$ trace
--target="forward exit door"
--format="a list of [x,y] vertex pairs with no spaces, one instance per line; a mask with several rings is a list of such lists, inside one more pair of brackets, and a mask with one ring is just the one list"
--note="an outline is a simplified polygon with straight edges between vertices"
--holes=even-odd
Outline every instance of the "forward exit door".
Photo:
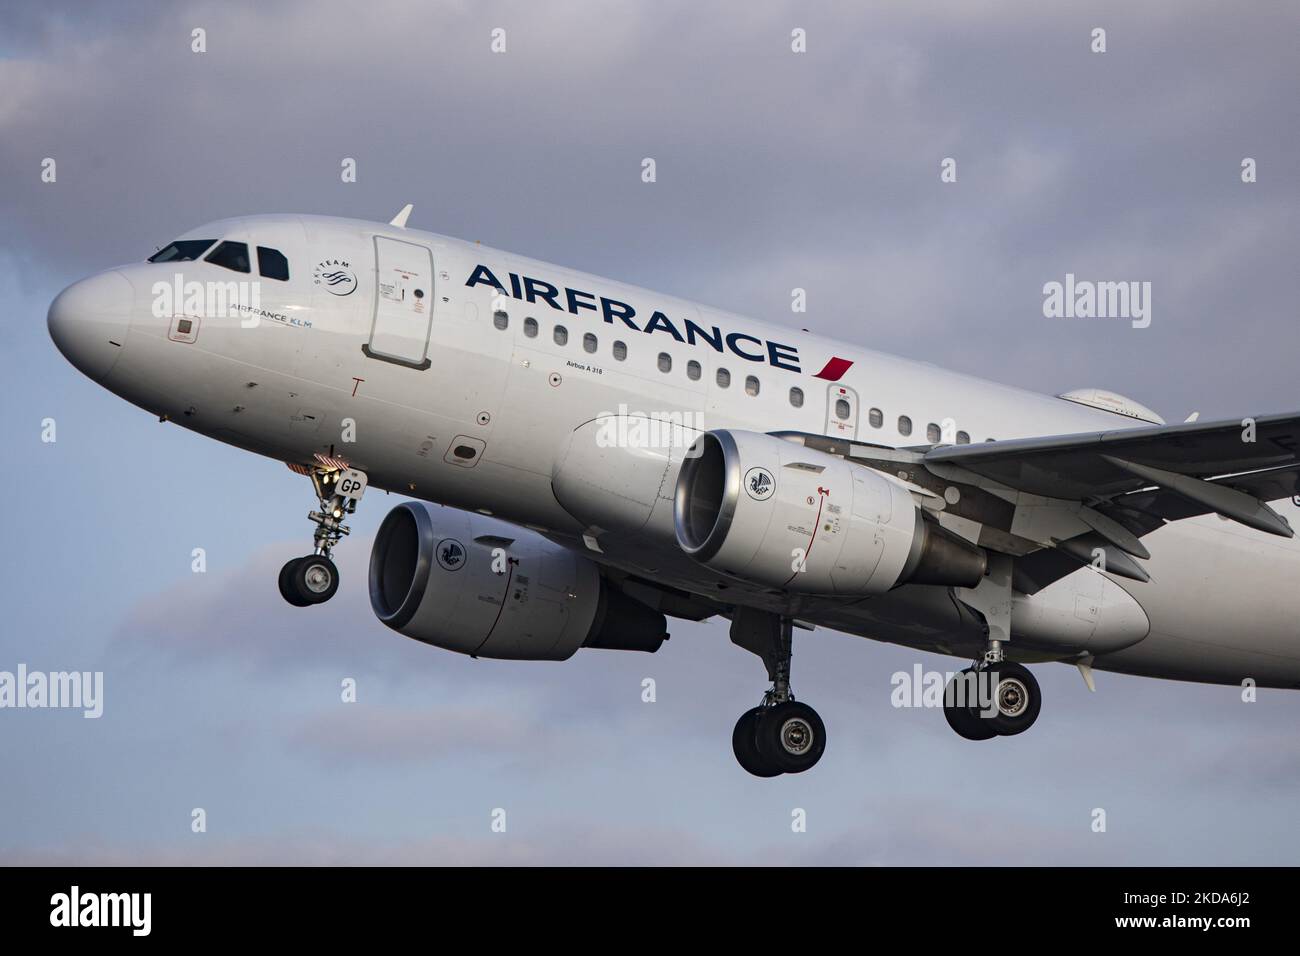
[[434,299],[434,274],[431,251],[423,245],[376,235],[374,239],[376,259],[375,302],[370,340],[363,350],[369,357],[422,369],[431,367],[428,355]]

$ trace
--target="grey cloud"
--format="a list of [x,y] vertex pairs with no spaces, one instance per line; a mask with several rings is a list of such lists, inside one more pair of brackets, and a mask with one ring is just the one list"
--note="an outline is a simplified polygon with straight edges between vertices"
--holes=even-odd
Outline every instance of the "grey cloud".
[[[937,710],[896,709],[890,704],[891,674],[921,664],[925,669],[954,670],[961,662],[821,630],[796,635],[795,688],[822,712],[830,730],[830,757],[812,774],[767,788],[732,766],[728,742],[732,721],[757,699],[764,683],[757,659],[729,645],[722,624],[674,622],[675,638],[656,656],[582,650],[564,665],[475,661],[398,637],[370,618],[357,568],[345,568],[347,584],[321,621],[276,605],[266,560],[235,573],[186,586],[211,589],[201,603],[182,589],[151,600],[123,641],[136,658],[165,653],[173,682],[196,668],[233,667],[259,688],[315,672],[328,675],[314,705],[277,725],[257,726],[278,762],[321,768],[359,783],[384,775],[445,771],[539,797],[560,778],[572,777],[563,811],[546,825],[563,828],[580,819],[607,822],[608,811],[590,808],[585,787],[603,804],[617,778],[644,797],[666,787],[684,814],[698,815],[715,802],[753,803],[744,820],[723,827],[708,859],[724,859],[741,832],[787,826],[791,806],[807,806],[816,825],[791,862],[910,863],[1050,862],[1115,863],[1166,859],[1203,860],[1207,845],[1228,844],[1225,858],[1236,860],[1254,825],[1249,811],[1224,817],[1217,801],[1267,814],[1294,775],[1296,752],[1276,728],[1293,724],[1300,700],[1277,692],[1243,705],[1236,690],[1098,674],[1099,691],[1090,695],[1073,669],[1055,664],[1035,668],[1047,694],[1044,715],[1032,734],[974,745],[953,736]],[[338,703],[340,674],[359,675],[359,704]],[[267,625],[249,632],[231,624],[220,610],[235,607]],[[1111,833],[1092,834],[1090,811],[1100,805],[1111,815]],[[1215,814],[1216,827],[1198,842],[1185,835],[1205,813]],[[639,681],[649,675],[657,681],[658,703],[641,703]],[[185,640],[168,648],[177,621],[186,621]],[[986,815],[998,821],[999,840],[989,842]],[[266,691],[249,689],[241,698],[251,707]],[[637,858],[667,860],[648,844]],[[974,795],[1002,793],[993,808]],[[367,542],[355,539],[344,546],[359,554]],[[1159,810],[1177,792],[1179,809]]]
[[477,699],[420,708],[375,707],[357,703],[314,714],[286,736],[285,753],[293,757],[309,757],[335,769],[345,766],[364,771],[376,765],[428,764],[441,761],[463,770],[481,763],[508,760],[516,770],[523,766],[531,773],[561,773],[575,761],[602,760],[613,751],[611,728],[573,720],[551,720],[526,699],[496,697],[487,692]]
[[[919,861],[960,865],[995,865],[1012,860],[1033,864],[1057,863],[1065,854],[1082,865],[1107,859],[1104,853],[1078,852],[1088,841],[1032,824],[1012,823],[991,834],[974,812],[954,816],[950,808],[926,805],[916,816],[926,822],[887,827],[871,821],[855,829],[826,833],[814,812],[808,833],[792,833],[789,813],[773,814],[773,824],[763,839],[739,848],[726,846],[705,827],[700,831],[648,822],[613,825],[546,820],[521,825],[507,812],[507,832],[489,833],[489,813],[482,814],[481,836],[417,836],[399,841],[358,841],[330,833],[295,831],[267,839],[243,842],[205,834],[196,836],[188,846],[129,846],[102,844],[79,849],[21,850],[5,856],[10,865],[170,866],[175,865],[296,865],[367,866],[488,865],[635,866],[710,865],[768,866],[781,865],[911,865]],[[1106,843],[1105,835],[1091,835],[1098,849]],[[906,808],[887,808],[895,815]]]

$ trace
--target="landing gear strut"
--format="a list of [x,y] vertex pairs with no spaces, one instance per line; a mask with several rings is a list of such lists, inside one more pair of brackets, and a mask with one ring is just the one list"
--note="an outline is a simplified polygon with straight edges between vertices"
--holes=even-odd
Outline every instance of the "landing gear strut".
[[983,740],[1023,733],[1036,721],[1041,707],[1041,694],[1038,683],[1028,669],[1005,659],[1004,643],[1011,638],[1012,581],[1012,559],[1004,554],[990,557],[988,575],[973,589],[961,589],[955,593],[957,598],[982,617],[985,623],[987,644],[983,657],[951,679],[945,688],[944,709],[946,719],[955,732],[966,739]]
[[310,512],[308,516],[317,526],[314,536],[314,550],[312,554],[290,560],[281,569],[278,582],[281,595],[289,604],[300,607],[323,603],[333,597],[339,587],[339,573],[331,558],[332,550],[350,530],[343,522],[344,517],[353,513],[366,486],[366,474],[353,469],[323,465],[313,467],[307,472],[313,483],[320,510]]
[[762,704],[744,713],[733,730],[733,750],[740,765],[754,776],[772,777],[785,773],[798,773],[808,770],[817,763],[825,749],[826,733],[823,722],[812,708],[794,699],[790,687],[790,670],[792,650],[792,625],[790,620],[769,612],[737,607],[730,632],[732,641],[762,658],[773,686],[764,695]]

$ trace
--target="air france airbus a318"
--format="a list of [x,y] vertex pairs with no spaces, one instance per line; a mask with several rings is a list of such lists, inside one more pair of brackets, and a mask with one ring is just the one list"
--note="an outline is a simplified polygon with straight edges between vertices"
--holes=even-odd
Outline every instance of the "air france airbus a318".
[[1147,407],[1096,387],[1048,397],[957,374],[405,226],[410,206],[388,225],[324,217],[273,214],[212,222],[185,234],[148,259],[75,282],[51,303],[48,330],[67,360],[104,387],[164,420],[282,462],[311,481],[317,499],[313,552],[284,564],[278,587],[291,605],[325,603],[340,585],[331,555],[368,486],[408,496],[382,520],[369,560],[369,600],[379,620],[402,635],[473,657],[560,661],[585,648],[655,652],[667,637],[666,618],[729,618],[732,641],[763,659],[772,687],[737,721],[732,744],[740,765],[759,777],[809,770],[827,744],[823,721],[791,692],[792,632],[822,627],[972,660],[948,685],[943,711],[955,732],[973,741],[1023,733],[1040,714],[1040,689],[1026,662],[1074,663],[1091,686],[1094,670],[1212,683],[1300,688],[1300,546],[1292,539],[1300,471],[1300,414],[1169,425]]

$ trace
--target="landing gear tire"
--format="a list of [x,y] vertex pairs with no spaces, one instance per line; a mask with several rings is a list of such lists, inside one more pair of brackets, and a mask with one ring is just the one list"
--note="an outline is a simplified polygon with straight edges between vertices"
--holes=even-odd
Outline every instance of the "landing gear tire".
[[973,668],[968,668],[953,679],[945,690],[944,714],[950,727],[960,736],[969,740],[987,740],[999,735],[990,721],[980,717],[978,703],[972,706],[965,703],[965,696],[956,694],[958,680],[962,681],[966,687],[970,687],[968,675],[975,673]]
[[322,555],[310,555],[293,561],[293,567],[289,574],[289,587],[303,603],[301,606],[313,605],[323,603],[333,597],[339,587],[339,576],[337,568],[329,558]]
[[815,710],[805,704],[790,700],[768,708],[758,719],[756,740],[758,753],[766,763],[784,773],[800,773],[810,769],[818,762],[825,749],[826,733],[823,722]]
[[758,727],[766,708],[757,707],[743,713],[738,720],[733,731],[733,751],[740,766],[749,773],[757,777],[768,778],[779,775],[782,771],[772,766],[758,751],[757,742]]
[[987,670],[993,676],[991,681],[993,702],[997,712],[986,721],[999,736],[1010,736],[1022,733],[1030,728],[1038,717],[1041,706],[1041,693],[1037,681],[1026,667],[1005,660],[998,663],[988,665]]
[[280,593],[286,602],[295,607],[305,607],[310,603],[299,595],[293,584],[293,575],[296,565],[303,559],[295,558],[285,563],[279,573],[278,584]]
[[[1004,660],[988,664],[978,670],[968,668],[954,679],[945,692],[944,714],[951,728],[961,736],[970,740],[986,740],[998,736],[1012,736],[1025,732],[1036,720],[1041,708],[1041,690],[1031,672],[1022,665]],[[977,687],[969,678],[972,674],[978,675],[981,687],[987,687],[994,713],[986,715],[977,695],[974,703],[966,703]],[[953,684],[958,680],[966,681],[965,694],[956,694]]]

